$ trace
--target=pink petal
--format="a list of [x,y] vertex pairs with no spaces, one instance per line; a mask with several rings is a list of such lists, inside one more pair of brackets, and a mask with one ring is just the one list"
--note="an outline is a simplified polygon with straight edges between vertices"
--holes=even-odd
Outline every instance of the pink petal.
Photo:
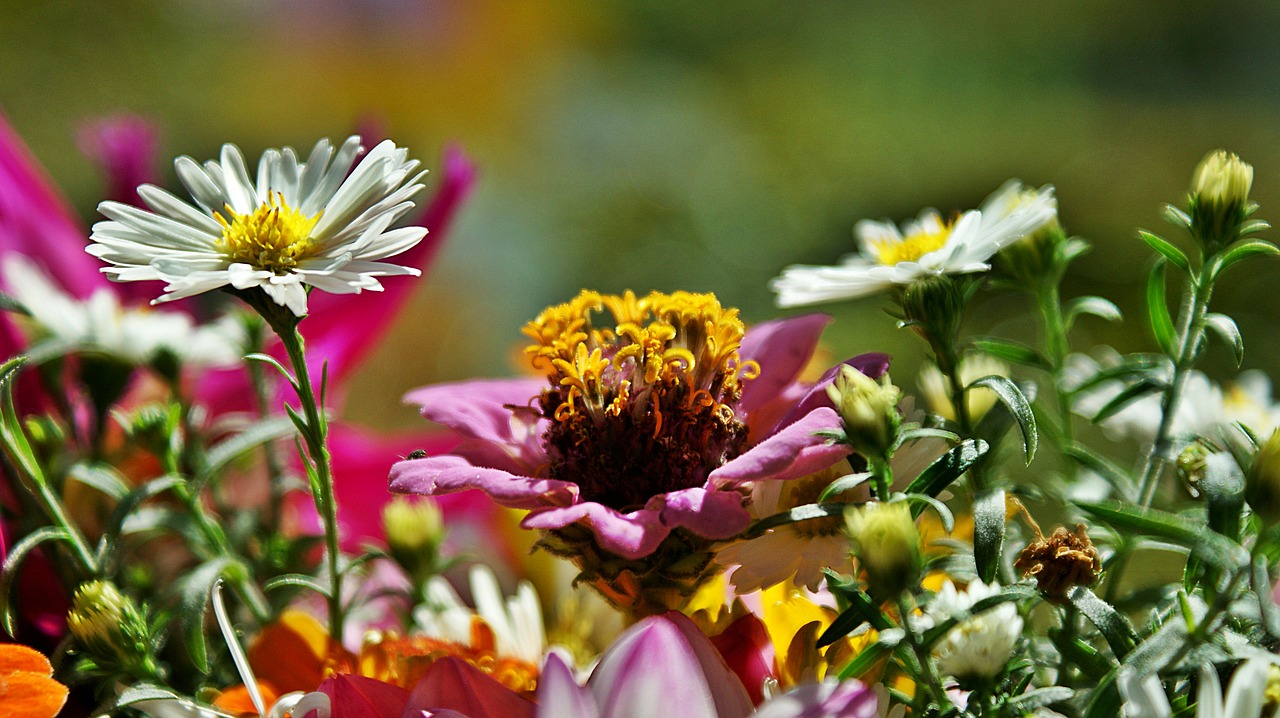
[[[320,365],[328,361],[330,383],[341,384],[369,353],[410,298],[419,284],[411,278],[383,278],[385,291],[340,296],[316,291],[310,298],[310,314],[302,329],[307,339],[308,363],[318,381]],[[476,170],[460,148],[451,144],[445,151],[442,181],[428,206],[411,224],[424,226],[430,231],[420,243],[390,260],[395,264],[417,268],[426,273],[445,239],[459,209],[470,194],[476,179]]]
[[[432,715],[444,710],[455,711],[469,718],[533,718],[535,714],[534,704],[466,662],[453,657],[444,657],[434,662],[412,691],[404,712],[425,711]],[[334,716],[346,717],[335,711]]]
[[875,718],[879,715],[878,700],[872,690],[856,680],[836,681],[832,679],[821,683],[803,684],[782,695],[770,700],[752,718]]
[[778,677],[774,646],[762,621],[754,613],[748,613],[734,621],[721,634],[709,638],[728,666],[741,680],[753,703],[757,705],[764,701],[763,688],[766,679]]
[[422,415],[429,420],[449,427],[475,442],[468,442],[469,458],[476,464],[517,472],[531,472],[547,460],[539,441],[540,429],[539,421],[532,412],[514,414],[510,406],[526,407],[547,383],[541,379],[500,379],[496,380],[479,380],[428,386],[413,390],[405,396],[405,402],[420,406]]
[[775,432],[820,407],[834,407],[825,389],[844,365],[853,366],[869,377],[877,379],[888,369],[890,358],[886,353],[868,353],[853,357],[827,370],[823,375],[793,407],[775,427]]
[[345,674],[337,674],[325,680],[317,690],[329,696],[331,703],[331,715],[346,718],[384,718],[388,716],[398,716],[403,712],[410,696],[408,692],[401,688],[378,680],[357,675]]
[[720,486],[758,480],[787,480],[802,477],[826,468],[852,452],[847,446],[831,443],[827,438],[814,434],[820,430],[839,429],[842,425],[839,415],[831,408],[816,409],[712,472],[709,477],[710,483]]
[[832,317],[820,314],[810,314],[798,317],[767,322],[751,327],[744,336],[740,349],[743,360],[754,360],[760,365],[760,376],[745,383],[740,406],[748,415],[757,407],[768,401],[796,380],[812,357],[820,335]]
[[653,497],[646,507],[659,510],[662,523],[670,527],[684,527],[701,536],[712,539],[726,539],[736,536],[746,529],[750,523],[750,514],[743,505],[743,497],[738,492],[709,490],[702,488],[691,488]]
[[599,712],[591,692],[578,685],[572,671],[556,652],[548,654],[539,679],[538,690],[538,718],[599,718]]
[[142,207],[137,188],[143,184],[156,184],[160,179],[158,132],[153,123],[144,117],[127,113],[100,118],[84,123],[77,134],[77,143],[82,153],[95,164],[108,183],[107,199]]
[[12,252],[21,253],[35,260],[65,289],[74,296],[86,298],[98,287],[108,286],[109,282],[100,272],[101,262],[86,253],[88,233],[80,224],[64,199],[43,171],[4,117],[0,114],[0,255]]
[[523,476],[500,470],[474,466],[459,456],[444,455],[421,459],[402,461],[391,466],[390,489],[398,493],[412,493],[433,496],[478,488],[499,504],[511,508],[531,509],[551,504],[565,504],[572,500],[577,486],[569,482]]
[[674,612],[641,620],[626,632],[605,652],[588,683],[604,718],[646,718],[671,714],[675,708],[682,718],[743,718],[751,712],[752,705],[746,691],[709,641],[687,617]]
[[671,531],[671,526],[664,524],[659,510],[646,508],[624,514],[616,510],[594,502],[585,502],[563,507],[535,509],[526,516],[521,525],[525,528],[551,530],[582,522],[592,530],[602,548],[629,560],[639,559],[652,554]]

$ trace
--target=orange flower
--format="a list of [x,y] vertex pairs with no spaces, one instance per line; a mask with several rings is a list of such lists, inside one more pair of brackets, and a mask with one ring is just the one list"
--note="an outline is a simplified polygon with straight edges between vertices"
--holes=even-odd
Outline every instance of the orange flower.
[[60,712],[68,697],[67,687],[52,679],[52,666],[46,657],[33,649],[17,644],[0,644],[0,718],[53,718]]

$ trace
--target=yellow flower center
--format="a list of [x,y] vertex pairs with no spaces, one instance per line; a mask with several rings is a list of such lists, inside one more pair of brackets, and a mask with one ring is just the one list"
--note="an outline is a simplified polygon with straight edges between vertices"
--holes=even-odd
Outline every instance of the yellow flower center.
[[942,248],[951,235],[952,225],[948,224],[935,227],[923,228],[908,234],[901,239],[887,239],[877,240],[872,243],[876,259],[882,265],[891,266],[904,262],[919,260],[922,256]]
[[310,236],[322,213],[307,217],[287,204],[280,193],[274,192],[267,201],[251,213],[245,214],[236,213],[228,204],[223,211],[215,213],[214,217],[224,230],[218,243],[223,252],[234,262],[246,263],[255,268],[282,274],[296,267],[299,262],[309,256],[313,249]]
[[[722,308],[714,295],[679,292],[670,295],[656,292],[640,299],[630,292],[620,296],[584,291],[570,302],[548,308],[523,330],[535,342],[526,349],[536,367],[546,373],[550,385],[539,398],[542,412],[552,423],[545,437],[552,477],[577,482],[583,498],[618,508],[637,507],[656,494],[701,485],[710,471],[739,453],[746,442],[746,428],[733,411],[741,396],[742,382],[759,374],[758,364],[742,361],[738,350],[745,330],[736,310]],[[592,320],[607,308],[614,321],[598,327]]]

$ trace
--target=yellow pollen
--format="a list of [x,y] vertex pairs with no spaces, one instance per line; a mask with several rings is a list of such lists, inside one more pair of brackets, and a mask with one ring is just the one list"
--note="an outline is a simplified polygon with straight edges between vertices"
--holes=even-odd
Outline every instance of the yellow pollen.
[[904,262],[919,260],[922,256],[942,248],[950,237],[952,228],[948,223],[935,231],[922,230],[907,235],[900,240],[890,239],[876,240],[872,242],[876,258],[882,265],[891,266]]
[[299,262],[307,258],[313,252],[310,236],[322,213],[308,218],[299,211],[287,205],[280,193],[274,192],[267,201],[251,213],[239,214],[227,204],[222,212],[216,212],[213,217],[223,228],[222,236],[218,243],[223,252],[234,262],[246,263],[254,268],[282,274],[296,267]]

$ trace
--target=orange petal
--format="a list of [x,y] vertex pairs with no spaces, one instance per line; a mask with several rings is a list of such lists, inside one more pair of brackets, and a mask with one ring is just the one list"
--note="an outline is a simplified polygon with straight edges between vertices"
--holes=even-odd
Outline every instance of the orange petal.
[[12,672],[0,675],[0,718],[54,718],[60,712],[68,697],[67,687],[40,673],[26,672]]
[[[246,686],[241,685],[229,689],[220,694],[213,702],[214,707],[242,718],[255,718],[259,715],[257,710],[253,704]],[[272,686],[259,682],[258,687],[266,706],[269,707],[277,701],[279,696]]]
[[291,608],[283,612],[277,621],[263,629],[248,651],[250,665],[261,682],[269,682],[283,694],[294,691],[314,691],[325,678],[325,661],[328,636],[325,627],[311,615]]
[[21,644],[6,643],[0,645],[0,675],[15,672],[26,672],[40,674],[46,677],[52,676],[52,666],[46,657],[38,651]]

